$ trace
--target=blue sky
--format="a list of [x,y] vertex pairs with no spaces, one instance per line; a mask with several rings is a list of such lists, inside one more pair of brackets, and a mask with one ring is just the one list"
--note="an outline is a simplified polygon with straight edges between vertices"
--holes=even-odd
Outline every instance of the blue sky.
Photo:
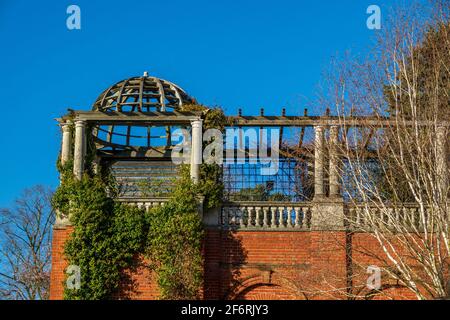
[[[366,28],[366,8],[373,3],[379,5],[383,12],[398,1],[391,0],[263,1],[176,1],[137,0],[115,1],[46,1],[0,0],[0,83],[2,123],[0,127],[0,141],[2,148],[0,159],[1,176],[0,207],[8,206],[23,188],[39,183],[57,187],[58,179],[55,165],[60,143],[59,129],[54,119],[65,113],[68,108],[88,110],[97,97],[105,88],[122,79],[142,74],[145,69],[151,74],[171,81],[179,85],[205,105],[221,105],[228,114],[235,114],[240,106],[245,114],[257,113],[260,107],[265,107],[267,114],[280,114],[282,106],[286,107],[288,114],[300,114],[304,106],[314,99],[317,86],[332,57],[349,49],[355,52],[364,52],[370,45],[376,32]],[[66,8],[74,3],[81,8],[81,30],[67,30],[66,25]],[[313,111],[322,112],[320,107]]]

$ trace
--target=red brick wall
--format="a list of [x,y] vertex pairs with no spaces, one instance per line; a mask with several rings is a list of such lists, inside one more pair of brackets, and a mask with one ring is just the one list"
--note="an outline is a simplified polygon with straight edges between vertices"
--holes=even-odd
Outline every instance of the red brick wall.
[[[124,270],[122,281],[120,287],[120,292],[116,296],[117,299],[157,299],[159,295],[158,287],[154,278],[149,270],[145,266],[145,261],[137,256],[135,265],[128,270]],[[65,278],[65,271],[67,264],[64,258],[64,243],[69,238],[73,228],[70,227],[62,229],[54,229],[53,232],[52,255],[52,262],[50,290],[50,300],[58,300],[63,299],[64,284]]]
[[53,229],[52,256],[52,265],[50,281],[50,299],[54,300],[63,298],[63,293],[65,276],[64,272],[67,266],[67,264],[64,258],[64,243],[69,237],[72,231],[72,226],[67,228],[59,229]]
[[345,233],[341,232],[260,232],[256,231],[231,233],[218,230],[209,230],[206,237],[205,268],[205,298],[212,299],[250,298],[256,296],[278,297],[282,299],[329,298],[339,298],[336,294],[319,295],[317,291],[327,288],[340,288],[345,282],[346,267],[345,262]]
[[156,279],[154,274],[146,267],[147,261],[141,257],[136,257],[136,263],[133,267],[129,269],[124,271],[120,289],[117,293],[115,297],[117,299],[127,299],[150,300],[157,300],[159,296],[159,291]]
[[[273,232],[247,231],[229,232],[210,228],[206,233],[204,246],[205,268],[205,280],[203,294],[205,299],[347,299],[346,290],[350,278],[357,291],[362,294],[366,293],[364,288],[367,277],[365,267],[372,264],[381,264],[378,260],[369,257],[357,248],[379,250],[377,243],[368,234],[360,234],[350,237],[344,232],[319,231],[303,232]],[[116,295],[117,299],[158,299],[158,290],[155,279],[145,266],[145,261],[137,257],[135,266],[124,272],[124,278],[121,285],[121,292]],[[52,300],[62,298],[65,262],[62,255],[64,242],[69,236],[71,229],[54,229],[51,283],[50,295]],[[383,298],[415,298],[409,291],[393,286],[386,289],[386,294]],[[358,262],[358,267],[348,263],[350,255]]]

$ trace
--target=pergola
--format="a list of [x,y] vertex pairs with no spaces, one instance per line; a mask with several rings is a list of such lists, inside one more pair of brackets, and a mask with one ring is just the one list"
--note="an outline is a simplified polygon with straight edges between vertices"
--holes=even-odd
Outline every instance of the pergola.
[[[80,180],[85,169],[85,163],[87,134],[92,134],[99,159],[119,160],[150,159],[161,161],[170,161],[170,156],[173,146],[170,142],[170,128],[175,126],[191,130],[191,176],[194,182],[199,180],[199,167],[202,161],[202,153],[203,111],[184,111],[183,106],[197,103],[183,89],[168,81],[150,76],[145,72],[142,77],[135,77],[118,82],[103,92],[95,102],[91,111],[76,111],[70,110],[69,114],[58,119],[62,132],[61,163],[66,163],[72,156],[71,126],[75,126],[73,156],[73,174]],[[268,128],[279,127],[283,137],[283,128],[295,127],[301,129],[299,146],[303,145],[304,129],[310,127],[314,129],[313,159],[314,177],[314,200],[341,201],[340,180],[338,170],[338,148],[340,129],[343,125],[354,127],[388,127],[395,123],[395,119],[372,117],[347,117],[344,124],[342,118],[328,115],[322,116],[287,116],[284,110],[280,116],[266,116],[263,109],[258,116],[244,116],[240,110],[238,116],[227,116],[227,127],[243,128],[247,127]],[[442,123],[441,137],[444,146],[446,128],[450,124]],[[329,167],[328,178],[329,189],[325,190],[325,167]],[[165,135],[155,135],[152,128],[165,129]],[[133,139],[141,139],[141,145],[133,145]],[[165,143],[155,145],[154,141],[160,141],[165,138]],[[140,134],[133,134],[134,128],[139,128]],[[445,149],[442,149],[442,158],[446,157]],[[325,158],[325,149],[329,151]]]

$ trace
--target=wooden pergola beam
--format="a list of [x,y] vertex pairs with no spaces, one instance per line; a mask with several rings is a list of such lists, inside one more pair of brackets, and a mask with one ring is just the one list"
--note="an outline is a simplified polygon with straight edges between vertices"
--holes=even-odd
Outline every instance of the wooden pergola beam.
[[[429,121],[413,122],[403,121],[400,123],[396,123],[395,119],[389,118],[382,118],[370,116],[354,116],[350,117],[324,116],[310,116],[306,117],[290,116],[286,116],[282,117],[278,116],[228,116],[228,126],[239,127],[303,127],[326,126],[337,126],[360,127],[393,127],[397,125],[403,125],[405,126],[418,124],[419,125],[429,125],[434,123]],[[444,121],[439,124],[439,126],[450,127],[450,121]]]
[[[412,125],[428,125],[435,124],[429,121],[413,122],[403,121],[397,124],[395,119],[389,118],[382,118],[370,116],[351,116],[347,117],[327,116],[227,116],[227,126],[234,127],[303,127],[326,126],[368,127],[393,127],[400,124],[405,126]],[[203,112],[183,112],[179,111],[167,112],[120,112],[112,111],[107,113],[98,111],[72,111],[72,118],[66,116],[59,120],[65,121],[70,119],[91,122],[102,125],[174,125],[189,125],[192,120],[200,119]],[[442,121],[438,126],[450,127],[450,121]]]
[[[151,126],[160,125],[190,125],[190,121],[201,118],[201,112],[122,112],[108,112],[108,113],[97,111],[74,111],[72,116],[75,120],[79,120],[94,123],[100,125],[147,125]],[[71,118],[68,115],[59,120],[64,121]]]

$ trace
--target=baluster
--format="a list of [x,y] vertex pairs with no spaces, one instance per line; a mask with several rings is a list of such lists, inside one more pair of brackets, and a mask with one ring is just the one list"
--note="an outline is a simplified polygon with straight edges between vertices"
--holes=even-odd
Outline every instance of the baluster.
[[415,220],[416,216],[415,212],[415,208],[410,208],[410,214],[411,224],[412,228],[416,227],[416,223]]
[[417,212],[418,222],[419,230],[422,230],[424,227],[422,212],[423,211],[419,208],[418,207]]
[[[295,227],[295,223],[292,222],[292,213],[293,207],[287,207],[287,220],[286,227]],[[294,212],[295,214],[295,211]]]
[[247,228],[252,226],[252,214],[253,212],[252,207],[246,207],[246,211],[247,213],[246,215],[247,219],[246,226]]
[[299,228],[301,227],[300,223],[300,219],[301,209],[300,207],[296,207],[295,209],[294,207],[295,217],[294,226],[295,228]]
[[[239,211],[240,211],[241,215],[241,218],[239,222],[240,222],[239,225],[241,228],[245,228],[248,226],[245,223],[244,219],[245,217],[245,212],[247,211],[247,207],[241,207]],[[248,224],[248,220],[247,218],[247,222]]]
[[278,229],[281,225],[280,213],[280,209],[279,207],[275,207],[275,225]]
[[404,227],[408,227],[409,224],[408,220],[409,215],[408,214],[408,209],[406,207],[402,207],[400,215],[400,219],[402,220],[402,226]]
[[279,207],[279,227],[285,227],[284,220],[284,207]]
[[261,209],[263,208],[259,207],[255,207],[256,218],[255,223],[255,227],[260,227],[261,225],[262,217],[261,213],[262,215]]
[[356,224],[359,228],[360,224],[360,218],[361,220],[360,212],[360,208],[358,207],[355,208],[356,222]]
[[395,219],[394,216],[394,212],[393,208],[389,208],[387,209],[388,213],[388,220],[389,218],[388,227],[390,228],[394,225],[395,221],[393,220]]
[[275,228],[276,226],[276,208],[272,207],[270,207],[271,216],[271,220],[270,224],[271,228]]
[[289,207],[285,207],[284,209],[286,213],[285,226],[287,228],[291,227],[290,226],[290,216]]
[[264,207],[262,208],[263,212],[263,227],[268,227],[269,225],[268,216],[269,212],[269,208],[268,207]]
[[240,217],[240,211],[239,207],[234,207],[234,214],[233,212],[234,218],[234,225],[237,227],[239,227],[241,222],[239,221],[241,220]]
[[256,216],[258,215],[255,207],[249,207],[248,212],[248,226],[251,227],[255,226],[256,228],[256,220],[257,220]]
[[236,208],[234,207],[229,207],[228,216],[228,225],[231,226],[235,226],[236,224],[235,214]]
[[385,219],[385,214],[384,210],[380,210],[380,220],[379,227],[383,227]]

